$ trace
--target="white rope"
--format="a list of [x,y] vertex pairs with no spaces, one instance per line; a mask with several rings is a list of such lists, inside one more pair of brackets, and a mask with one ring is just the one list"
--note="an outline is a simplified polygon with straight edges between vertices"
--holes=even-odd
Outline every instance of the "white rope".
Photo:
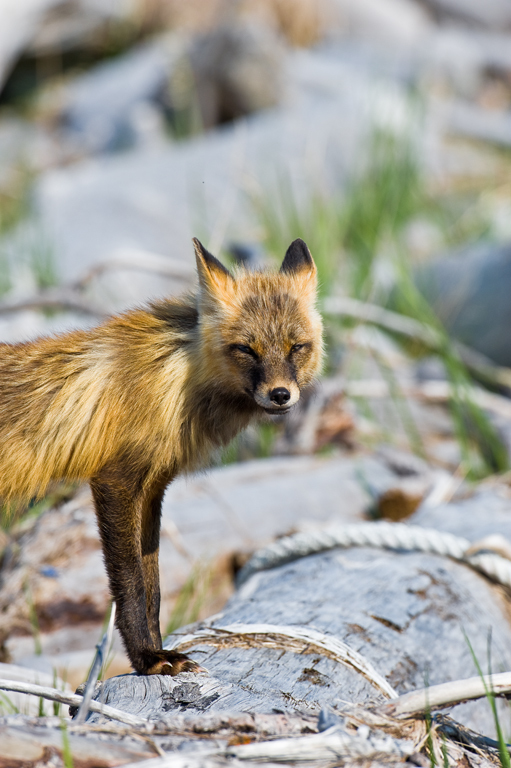
[[467,564],[504,586],[511,588],[511,561],[495,553],[467,554],[472,545],[467,539],[432,529],[381,521],[341,526],[337,525],[319,530],[298,533],[281,539],[258,551],[241,570],[238,575],[238,585],[242,584],[254,573],[273,568],[303,557],[337,548],[347,548],[358,546],[395,550],[417,551],[445,556]]

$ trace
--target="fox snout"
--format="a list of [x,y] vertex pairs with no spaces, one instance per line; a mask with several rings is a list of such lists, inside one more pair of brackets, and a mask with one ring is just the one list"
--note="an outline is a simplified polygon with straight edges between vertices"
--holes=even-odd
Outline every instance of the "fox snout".
[[254,401],[268,413],[284,413],[297,403],[300,397],[300,392],[299,388],[295,382],[290,382],[285,384],[265,386],[259,387],[254,394]]

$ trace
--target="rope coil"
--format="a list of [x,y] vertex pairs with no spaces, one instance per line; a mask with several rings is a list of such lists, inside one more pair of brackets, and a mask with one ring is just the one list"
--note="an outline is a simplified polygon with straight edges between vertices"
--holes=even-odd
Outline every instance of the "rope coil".
[[237,582],[239,587],[254,574],[264,570],[268,570],[304,557],[337,548],[349,548],[357,546],[372,547],[381,549],[415,551],[444,556],[466,564],[500,584],[511,589],[511,561],[495,553],[486,552],[473,554],[467,554],[472,545],[468,539],[432,529],[398,523],[381,521],[346,525],[337,525],[314,531],[301,532],[278,540],[256,552],[250,560],[239,572]]

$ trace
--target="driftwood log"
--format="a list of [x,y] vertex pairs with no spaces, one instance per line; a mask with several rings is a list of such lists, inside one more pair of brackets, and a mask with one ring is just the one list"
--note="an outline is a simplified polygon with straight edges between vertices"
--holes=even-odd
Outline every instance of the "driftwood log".
[[[107,680],[95,697],[107,704],[151,720],[172,722],[176,714],[236,712],[256,713],[317,714],[326,707],[341,713],[347,705],[383,703],[394,691],[399,694],[423,687],[478,675],[472,652],[486,671],[490,643],[492,672],[511,670],[511,629],[506,591],[466,565],[441,556],[407,551],[395,552],[363,547],[345,550],[335,549],[299,559],[249,577],[221,613],[208,622],[182,629],[169,638],[166,645],[182,648],[208,670],[208,674],[187,674],[173,678],[125,676]],[[494,736],[493,718],[488,702],[484,699],[456,705],[450,713],[456,720],[484,735]],[[343,662],[336,644],[349,646],[348,660]],[[88,722],[100,722],[101,715],[91,715]]]

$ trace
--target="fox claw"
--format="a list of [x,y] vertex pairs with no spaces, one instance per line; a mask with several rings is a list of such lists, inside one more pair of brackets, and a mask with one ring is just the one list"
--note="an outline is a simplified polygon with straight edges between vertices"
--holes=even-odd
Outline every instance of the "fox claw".
[[154,651],[155,660],[153,664],[143,671],[146,675],[152,675],[157,674],[174,676],[182,672],[190,672],[197,673],[207,671],[184,654],[173,651],[162,651]]

